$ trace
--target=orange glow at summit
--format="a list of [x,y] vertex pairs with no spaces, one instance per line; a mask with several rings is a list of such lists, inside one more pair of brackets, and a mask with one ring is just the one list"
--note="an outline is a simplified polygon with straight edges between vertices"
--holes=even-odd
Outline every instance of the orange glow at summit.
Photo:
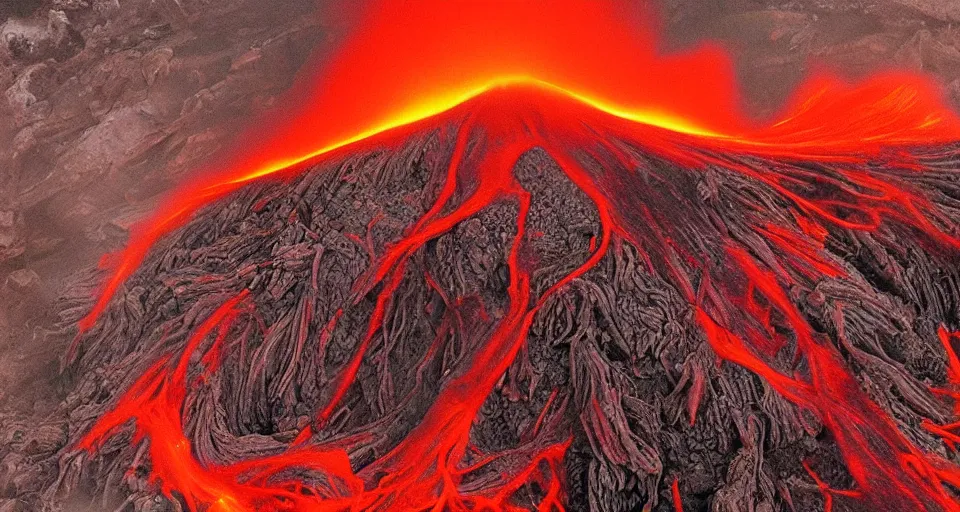
[[234,174],[239,181],[296,163],[369,136],[443,112],[491,88],[516,83],[538,83],[560,89],[606,111],[681,132],[703,134],[743,130],[742,118],[735,114],[738,102],[730,61],[719,48],[704,48],[694,53],[669,57],[658,56],[657,43],[650,30],[641,30],[639,16],[625,7],[626,3],[575,1],[547,2],[415,2],[381,1],[371,3],[363,12],[360,26],[331,62],[317,66],[319,72],[291,95],[299,101],[274,118],[274,124],[256,134],[256,147],[233,163],[247,169]]

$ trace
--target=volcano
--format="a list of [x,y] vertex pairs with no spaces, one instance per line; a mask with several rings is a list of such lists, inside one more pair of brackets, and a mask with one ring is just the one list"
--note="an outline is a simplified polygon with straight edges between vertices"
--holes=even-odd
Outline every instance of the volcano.
[[957,510],[960,469],[956,455],[960,325],[960,144],[955,120],[897,77],[807,104],[762,132],[733,136],[668,119],[628,116],[559,87],[535,81],[497,83],[442,112],[350,142],[282,169],[188,187],[157,219],[187,219],[156,223],[119,256],[116,276],[86,318],[66,365],[75,389],[64,405],[77,425],[52,492],[84,492],[129,504],[159,494],[181,509],[219,511],[282,510]]

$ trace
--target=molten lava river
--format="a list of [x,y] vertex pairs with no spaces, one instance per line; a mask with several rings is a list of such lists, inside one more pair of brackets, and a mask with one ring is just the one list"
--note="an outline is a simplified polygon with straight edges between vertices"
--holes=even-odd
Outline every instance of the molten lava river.
[[333,58],[291,92],[291,100],[195,179],[174,192],[133,234],[127,248],[103,261],[109,273],[64,363],[79,389],[94,388],[97,395],[74,413],[82,425],[61,460],[61,486],[135,496],[164,496],[174,509],[218,511],[461,510],[960,510],[960,358],[960,123],[926,78],[893,72],[851,85],[823,76],[809,78],[777,120],[759,125],[741,115],[728,58],[712,45],[670,57],[616,5],[600,2],[511,3],[495,10],[479,2],[435,2],[415,7],[402,2],[374,2],[364,23]]

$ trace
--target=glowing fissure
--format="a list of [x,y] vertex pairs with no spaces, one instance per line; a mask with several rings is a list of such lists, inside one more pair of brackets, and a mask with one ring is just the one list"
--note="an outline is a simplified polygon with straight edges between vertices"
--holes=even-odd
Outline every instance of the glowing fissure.
[[[166,496],[180,495],[190,508],[217,511],[280,510],[522,510],[514,494],[529,482],[541,488],[540,511],[563,510],[562,459],[571,439],[549,440],[526,450],[528,465],[477,488],[463,486],[472,474],[507,453],[483,454],[481,463],[467,464],[470,429],[482,404],[522,348],[538,310],[605,258],[613,242],[629,242],[642,254],[650,272],[663,276],[685,297],[716,356],[756,373],[786,398],[816,415],[834,436],[858,489],[834,490],[810,473],[830,504],[835,496],[865,500],[896,510],[960,510],[956,497],[943,486],[960,486],[960,467],[916,448],[862,389],[834,346],[813,328],[788,298],[788,286],[813,286],[819,278],[845,276],[843,268],[823,247],[829,228],[871,232],[890,222],[910,227],[941,250],[960,251],[955,225],[926,198],[889,173],[868,171],[873,166],[922,173],[918,149],[960,141],[960,122],[941,105],[931,84],[910,75],[887,75],[850,88],[828,80],[811,80],[779,122],[753,129],[736,114],[732,80],[712,48],[670,59],[656,56],[611,11],[571,2],[546,10],[518,4],[516,19],[539,22],[534,29],[475,6],[461,15],[443,2],[433,2],[436,16],[407,26],[411,15],[385,7],[373,15],[368,29],[318,82],[325,91],[253,153],[245,151],[227,165],[230,170],[187,185],[131,236],[90,315],[80,323],[81,334],[90,330],[124,281],[135,271],[157,239],[186,223],[197,210],[257,178],[297,172],[348,151],[400,147],[413,133],[456,126],[445,183],[432,207],[355,282],[352,298],[358,300],[379,284],[383,286],[366,330],[351,359],[340,369],[327,402],[316,405],[316,428],[322,429],[347,392],[413,255],[427,243],[496,202],[516,203],[519,213],[506,264],[509,270],[508,306],[486,339],[448,380],[420,423],[387,454],[358,470],[338,444],[312,442],[312,427],[307,427],[284,453],[226,465],[196,460],[181,414],[191,382],[190,359],[201,354],[204,374],[216,373],[231,324],[249,320],[251,301],[245,292],[228,301],[198,328],[183,352],[160,359],[134,383],[76,446],[91,452],[133,419],[136,441],[149,441],[154,481]],[[707,228],[716,262],[656,209],[670,198],[642,181],[647,164],[640,153],[698,173],[715,167],[763,184],[791,206],[793,221],[758,222],[753,234],[790,257],[772,261],[749,251],[741,240]],[[530,196],[512,172],[521,155],[541,147],[595,206],[602,229],[589,258],[540,296],[532,295],[529,273],[519,255],[525,242]],[[772,327],[771,311],[784,319],[806,372],[786,373],[773,362],[785,345]],[[620,48],[597,62],[576,49],[584,37]],[[615,67],[634,60],[659,82],[631,100],[630,90],[644,73]],[[471,71],[466,81],[443,75],[410,78],[432,65],[448,72],[447,59]],[[950,343],[957,335],[941,330],[954,388],[960,384],[960,366]],[[332,105],[375,98],[370,118],[349,120],[353,107]],[[951,445],[960,441],[956,424],[923,426]],[[503,46],[477,34],[486,25],[510,32]],[[514,63],[533,54],[547,67],[520,73]],[[358,72],[391,61],[380,80],[358,79]],[[312,486],[286,476],[292,468],[319,475]],[[319,115],[331,115],[325,132],[313,133]],[[704,87],[685,84],[693,78],[712,77]],[[320,334],[329,338],[342,309]],[[815,161],[823,167],[815,171],[793,163]],[[676,510],[682,509],[676,481],[672,489]],[[931,391],[957,400],[957,389]],[[810,192],[817,187],[830,187],[829,198]],[[472,192],[456,205],[450,201],[464,189]],[[508,72],[491,67],[499,56]],[[708,226],[706,218],[682,219]],[[688,411],[695,422],[697,400]],[[428,83],[415,92],[410,83]],[[433,358],[436,342],[424,357]]]

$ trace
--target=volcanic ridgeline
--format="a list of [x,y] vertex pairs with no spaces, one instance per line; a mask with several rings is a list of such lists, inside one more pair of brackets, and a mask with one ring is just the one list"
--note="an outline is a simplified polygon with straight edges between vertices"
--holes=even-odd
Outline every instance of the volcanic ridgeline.
[[951,490],[960,480],[950,442],[959,369],[951,344],[958,326],[960,186],[957,146],[894,145],[861,154],[685,135],[611,116],[559,94],[504,87],[403,130],[361,142],[303,172],[253,184],[198,213],[192,222],[160,241],[92,329],[83,333],[71,370],[74,390],[62,406],[73,443],[61,452],[60,475],[50,475],[43,501],[82,491],[106,500],[143,499],[159,492],[192,508],[216,510],[297,509],[559,508],[604,510],[671,509],[678,498],[689,509],[821,510],[828,499],[856,509],[895,505],[904,510],[942,510],[957,506]]

